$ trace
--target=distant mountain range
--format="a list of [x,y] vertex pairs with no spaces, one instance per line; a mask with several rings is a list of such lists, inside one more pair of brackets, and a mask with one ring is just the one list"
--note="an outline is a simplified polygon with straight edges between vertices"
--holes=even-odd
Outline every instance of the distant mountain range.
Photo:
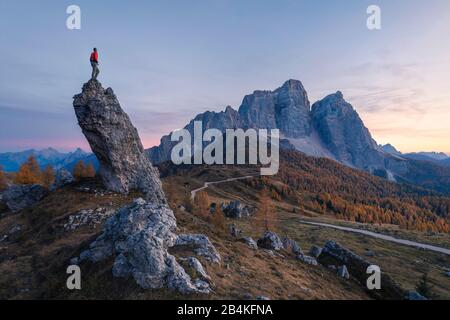
[[95,156],[91,153],[85,152],[79,148],[73,152],[66,153],[62,153],[52,148],[48,148],[43,150],[35,150],[33,149],[20,152],[16,152],[0,153],[0,164],[6,172],[16,172],[20,167],[30,156],[34,156],[37,160],[41,168],[44,168],[49,165],[53,166],[56,169],[65,168],[71,171],[78,161],[82,160],[86,163],[93,162],[95,167],[98,168],[98,162]]
[[[184,127],[193,134],[195,121],[202,121],[203,129],[216,128],[223,132],[227,129],[279,129],[281,134],[281,148],[301,151],[309,156],[329,158],[350,167],[363,170],[392,181],[411,183],[442,192],[450,193],[450,159],[446,154],[437,152],[401,153],[392,145],[378,145],[351,104],[347,102],[341,92],[331,94],[311,105],[306,91],[301,82],[297,80],[290,80],[274,91],[256,91],[244,97],[243,101],[237,111],[229,106],[222,112],[207,112],[198,115]],[[41,151],[31,150],[21,152],[0,154],[0,163],[6,171],[16,171],[30,155],[34,155],[42,167],[50,164],[57,168],[65,168],[72,169],[77,161],[83,160],[87,163],[91,161],[98,167],[98,162],[94,155],[79,149],[70,153],[61,153],[54,149],[50,148]],[[170,160],[171,149],[176,144],[170,140],[170,134],[162,137],[160,145],[147,150],[149,157],[154,164],[159,164]]]
[[[281,135],[283,148],[300,151],[310,156],[329,158],[351,167],[361,169],[393,181],[402,182],[407,182],[429,187],[439,191],[450,192],[450,168],[444,166],[447,160],[436,160],[437,154],[410,154],[406,156],[400,153],[392,146],[381,147],[376,142],[351,104],[347,102],[341,92],[332,93],[311,106],[305,88],[299,80],[288,80],[279,88],[273,91],[255,91],[251,94],[244,97],[243,101],[237,111],[229,106],[222,112],[207,112],[198,115],[185,127],[193,136],[194,121],[202,121],[204,130],[211,128],[215,128],[220,130],[241,128],[245,130],[250,128],[259,129],[279,129]],[[157,164],[169,160],[172,147],[176,144],[170,140],[170,134],[163,137],[159,146],[149,149],[149,156],[153,163]],[[434,161],[423,161],[419,156],[427,157]]]
[[407,153],[403,153],[399,151],[393,146],[390,143],[385,145],[380,145],[380,148],[384,151],[393,155],[400,156],[404,158],[415,160],[428,161],[443,165],[450,165],[450,157],[446,154],[442,152],[423,152]]

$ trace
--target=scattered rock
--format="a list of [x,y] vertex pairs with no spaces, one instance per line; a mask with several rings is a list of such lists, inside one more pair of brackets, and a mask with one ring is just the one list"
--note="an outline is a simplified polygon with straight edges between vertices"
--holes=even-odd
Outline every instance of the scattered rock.
[[166,200],[157,169],[153,167],[146,155],[137,131],[131,122],[128,116],[122,109],[116,96],[111,88],[103,89],[101,83],[96,80],[91,80],[83,86],[82,93],[75,96],[73,104],[79,124],[100,164],[99,174],[108,190],[120,193],[127,193],[134,189],[141,191],[146,195],[146,199],[156,204],[165,204]]
[[346,266],[347,265],[344,265],[337,268],[337,275],[340,277],[348,280],[350,277],[350,275]]
[[92,194],[96,197],[102,197],[106,195],[112,195],[113,193],[113,192],[103,189],[102,189],[83,186],[76,188],[76,190],[87,193]]
[[284,249],[298,255],[303,254],[303,253],[299,245],[296,241],[291,239],[288,237],[284,237],[283,240],[282,239]]
[[277,234],[269,231],[265,233],[263,237],[258,240],[257,243],[258,247],[265,249],[278,251],[282,249],[283,249],[283,243]]
[[54,183],[50,186],[50,190],[53,191],[63,187],[69,184],[74,182],[75,180],[72,174],[67,170],[63,168],[57,171],[55,175],[55,179]]
[[317,266],[318,264],[317,260],[313,257],[304,255],[305,254],[301,254],[297,256],[297,259],[307,264]]
[[244,206],[240,201],[233,201],[228,204],[229,205],[222,204],[222,208],[224,213],[226,217],[235,219],[239,219],[251,216],[251,215],[254,210],[253,208],[248,206]]
[[252,249],[257,250],[258,248],[257,242],[252,238],[250,237],[245,237],[240,240],[246,244],[246,245]]
[[374,257],[375,255],[375,253],[373,251],[369,250],[368,250],[365,252],[365,256],[370,257]]
[[238,238],[242,236],[242,232],[241,230],[237,228],[237,227],[234,223],[230,225],[229,228],[230,233],[233,237]]
[[322,248],[317,246],[313,245],[310,250],[309,253],[311,256],[317,259],[320,256],[322,252]]
[[10,234],[8,235],[13,235],[18,233],[22,230],[22,226],[17,224],[15,225],[10,229],[8,233]]
[[188,260],[189,266],[194,269],[198,277],[202,280],[209,282],[211,281],[211,277],[207,274],[202,265],[198,259],[194,257],[190,257]]
[[113,210],[108,210],[105,208],[98,208],[94,210],[92,209],[84,209],[80,211],[75,214],[69,216],[67,223],[64,224],[64,229],[67,231],[72,231],[77,229],[83,226],[89,226],[94,228],[103,222],[108,218],[112,216],[116,212]]
[[427,298],[415,291],[409,291],[406,297],[407,300],[428,300]]
[[256,300],[268,300],[266,301],[270,300],[271,300],[271,299],[265,296],[258,296],[257,295]]
[[245,293],[243,297],[243,300],[252,300],[253,298],[252,294],[248,293]]
[[193,247],[196,254],[203,257],[210,262],[219,263],[221,260],[220,254],[218,253],[216,249],[207,236],[199,234],[182,234],[184,235],[179,235],[176,239],[174,246],[184,246]]
[[16,212],[33,205],[41,200],[49,194],[47,189],[39,185],[13,185],[3,192],[3,200],[11,211]]

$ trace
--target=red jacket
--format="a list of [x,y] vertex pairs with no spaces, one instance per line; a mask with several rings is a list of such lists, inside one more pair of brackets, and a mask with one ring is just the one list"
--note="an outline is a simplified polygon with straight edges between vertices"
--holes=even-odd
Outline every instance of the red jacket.
[[94,52],[96,51],[92,52],[90,57],[90,61],[93,61],[98,63],[98,52]]

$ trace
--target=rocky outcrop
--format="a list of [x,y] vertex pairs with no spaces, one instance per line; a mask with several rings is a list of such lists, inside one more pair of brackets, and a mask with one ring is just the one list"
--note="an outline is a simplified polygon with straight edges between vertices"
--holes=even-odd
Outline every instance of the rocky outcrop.
[[284,248],[283,243],[277,234],[273,232],[266,232],[263,236],[262,238],[258,239],[257,244],[259,248],[261,248],[269,250],[273,250],[278,251],[283,249]]
[[252,238],[250,237],[245,237],[240,239],[240,241],[244,243],[250,248],[254,250],[257,250],[258,248],[257,242]]
[[49,194],[48,190],[40,185],[13,185],[3,192],[2,197],[2,201],[6,203],[7,206],[11,211],[16,212],[31,206],[35,204],[41,200]]
[[[72,259],[72,263],[79,263],[85,261],[97,262],[113,257],[114,261],[112,269],[114,277],[133,277],[137,284],[145,289],[169,288],[184,293],[209,293],[211,289],[210,284],[204,280],[208,277],[200,262],[192,256],[187,266],[194,269],[198,276],[194,280],[169,252],[169,248],[176,246],[186,246],[207,261],[220,262],[220,255],[205,235],[176,235],[176,222],[174,214],[167,204],[158,172],[152,165],[145,154],[139,137],[128,116],[122,109],[111,87],[105,90],[97,80],[91,80],[83,86],[82,93],[74,97],[74,108],[80,126],[100,164],[99,173],[107,189],[122,193],[127,193],[132,190],[139,190],[145,195],[145,199],[137,199],[131,204],[120,209],[105,223],[102,234],[77,258]],[[82,214],[71,218],[77,224],[80,219],[82,225],[88,222],[90,215]]]
[[[368,279],[367,268],[372,264],[368,261],[344,247],[335,241],[329,240],[325,244],[319,257],[319,262],[324,265],[329,266],[333,266],[337,265],[340,266],[337,270],[339,276],[346,278],[350,276],[350,275],[359,281],[362,286],[366,287],[367,277]],[[381,290],[371,290],[370,292],[376,299],[390,299],[399,300],[404,299],[406,292],[387,275],[382,272],[381,279]],[[341,267],[345,265],[345,269]]]
[[232,201],[227,205],[223,204],[222,209],[226,217],[234,219],[238,219],[250,217],[254,210],[255,209],[248,206],[243,205],[240,201]]
[[296,241],[291,239],[288,237],[284,237],[282,240],[284,249],[293,253],[297,255],[302,254],[302,251],[299,245]]
[[297,259],[305,263],[310,265],[317,266],[318,264],[317,260],[313,257],[302,254],[299,254],[297,257]]
[[53,184],[51,185],[50,190],[54,191],[67,185],[75,181],[75,180],[72,174],[67,170],[63,168],[63,169],[58,170],[55,175],[55,180]]
[[317,246],[313,245],[310,249],[309,253],[312,257],[317,258],[321,255],[322,251],[322,248]]
[[111,88],[105,90],[97,80],[91,80],[83,86],[82,93],[75,96],[73,103],[78,122],[100,164],[99,174],[105,186],[110,190],[121,193],[127,193],[133,189],[141,191],[145,194],[146,199],[155,203],[162,203],[166,201],[159,178],[159,174],[147,158],[136,129],[132,124],[128,116],[122,109],[116,96]]
[[[150,203],[138,198],[134,203],[121,209],[106,222],[102,235],[90,245],[89,249],[81,253],[80,257],[73,262],[79,263],[85,260],[96,262],[114,256],[113,273],[114,277],[133,277],[139,286],[145,289],[157,289],[165,287],[185,293],[191,293],[195,292],[208,293],[210,288],[205,287],[203,282],[197,282],[190,277],[172,255],[168,254],[168,248],[173,246],[177,243],[176,228],[176,221],[172,211],[165,205]],[[205,236],[202,241],[209,242]]]
[[220,263],[221,259],[220,255],[216,249],[207,236],[199,234],[184,234],[177,237],[174,245],[180,247],[186,247],[193,248],[195,253],[200,256],[204,257],[208,261],[215,263]]

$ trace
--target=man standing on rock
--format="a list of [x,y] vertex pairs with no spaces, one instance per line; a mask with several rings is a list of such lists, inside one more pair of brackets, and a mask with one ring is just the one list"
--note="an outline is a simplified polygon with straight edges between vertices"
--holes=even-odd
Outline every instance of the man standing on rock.
[[92,80],[96,80],[98,75],[100,72],[98,66],[98,55],[97,48],[94,48],[92,54],[91,52],[90,60],[92,68],[92,74],[91,78]]

